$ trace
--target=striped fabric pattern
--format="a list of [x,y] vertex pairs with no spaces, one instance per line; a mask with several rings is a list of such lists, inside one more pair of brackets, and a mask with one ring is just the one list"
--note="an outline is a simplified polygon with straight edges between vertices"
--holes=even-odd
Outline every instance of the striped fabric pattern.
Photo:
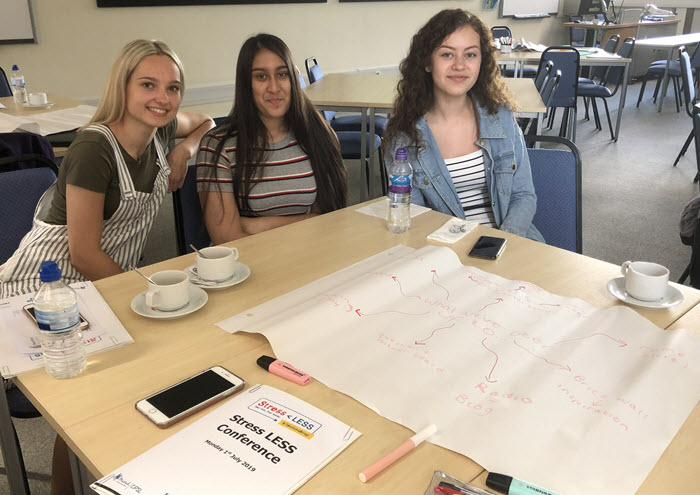
[[[316,182],[309,158],[290,132],[284,140],[269,144],[265,151],[262,177],[255,177],[247,200],[254,216],[273,216],[305,214],[310,212],[312,206],[316,199]],[[199,192],[216,192],[233,193],[233,173],[235,165],[236,136],[215,135],[204,137],[197,156],[197,188]],[[225,139],[224,147],[217,156],[215,152],[222,139]],[[240,209],[241,200],[236,201]]]
[[483,153],[481,149],[463,156],[445,159],[446,165],[456,189],[467,220],[474,221],[487,226],[497,228],[486,181]]
[[[136,190],[116,139],[109,129],[101,124],[88,127],[85,131],[99,132],[109,141],[114,150],[117,163],[121,195],[119,206],[111,218],[104,221],[100,248],[124,270],[136,265],[141,255],[151,228],[168,188],[168,178],[170,171],[164,151],[157,136],[154,137],[158,159],[159,171],[155,181],[152,193],[144,193]],[[54,260],[61,270],[63,282],[70,283],[86,280],[81,273],[77,271],[71,263],[67,235],[67,226],[50,224],[41,220],[50,204],[56,185],[54,184],[42,197],[35,212],[32,230],[23,238],[18,249],[8,261],[0,267],[0,298],[20,294],[36,292],[40,286],[39,269],[42,260]]]

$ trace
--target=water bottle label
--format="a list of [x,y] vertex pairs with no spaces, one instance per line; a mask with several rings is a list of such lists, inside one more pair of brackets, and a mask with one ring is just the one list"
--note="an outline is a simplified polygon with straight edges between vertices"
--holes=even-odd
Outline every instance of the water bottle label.
[[389,180],[389,191],[397,193],[410,193],[411,189],[411,175],[405,174],[400,175],[390,175]]
[[25,86],[25,81],[23,77],[21,78],[11,78],[11,85],[16,88],[24,88]]
[[45,331],[58,332],[67,330],[79,324],[79,312],[77,304],[75,304],[58,311],[40,311],[37,307],[35,310],[36,319],[40,330]]

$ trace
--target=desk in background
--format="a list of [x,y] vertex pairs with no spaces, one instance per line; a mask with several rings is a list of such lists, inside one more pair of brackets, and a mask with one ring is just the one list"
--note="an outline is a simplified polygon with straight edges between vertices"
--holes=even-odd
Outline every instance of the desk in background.
[[676,36],[667,36],[638,40],[635,45],[635,51],[641,47],[656,48],[660,48],[667,51],[667,57],[661,93],[658,99],[658,111],[662,111],[663,101],[667,93],[669,78],[668,71],[674,52],[680,47],[685,45],[687,48],[695,44],[700,43],[700,33],[692,33]]
[[[7,109],[0,109],[0,114],[4,114],[19,117],[30,118],[34,115],[42,113],[73,108],[82,104],[80,101],[54,94],[47,94],[48,100],[55,104],[49,108],[33,108],[15,103],[13,97],[4,97],[0,98],[0,103],[4,105]],[[60,157],[64,156],[67,150],[67,146],[54,146],[54,153],[56,157]]]
[[[615,65],[624,65],[623,83],[620,89],[620,93],[614,137],[615,142],[619,137],[620,127],[621,123],[622,111],[625,105],[627,88],[629,76],[629,69],[632,59],[615,56],[606,57],[583,55],[580,58],[580,67],[610,66]],[[519,68],[527,64],[538,64],[543,53],[535,51],[521,52],[512,52],[505,54],[498,51],[496,57],[498,64],[512,64],[516,67],[514,72],[516,75],[520,73]]]
[[[356,475],[371,461],[380,458],[411,435],[411,431],[380,416],[357,401],[314,380],[303,388],[267,373],[255,364],[257,357],[273,352],[265,338],[258,334],[239,333],[231,335],[215,326],[217,322],[339,270],[400,243],[417,248],[429,244],[425,236],[439,227],[450,217],[433,211],[414,217],[409,233],[398,235],[387,232],[385,220],[355,212],[358,205],[232,242],[240,251],[240,259],[252,269],[250,279],[225,291],[210,291],[207,306],[184,318],[167,321],[142,318],[129,309],[131,299],[146,288],[143,279],[132,271],[96,282],[96,286],[135,341],[132,345],[88,357],[87,371],[75,379],[56,381],[40,370],[17,377],[17,383],[86,466],[98,479],[210,412],[209,408],[164,431],[157,428],[134,409],[135,401],[216,363],[243,377],[250,384],[262,383],[277,387],[315,405],[364,433],[354,444],[297,491],[300,495],[327,493],[354,495],[395,493],[422,495],[435,469],[441,469],[468,482],[484,471],[479,465],[464,456],[426,442],[421,447],[367,485],[359,482]],[[510,279],[526,280],[550,292],[564,296],[580,298],[597,307],[603,308],[622,304],[605,290],[607,281],[620,275],[618,266],[480,226],[451,247],[463,262]],[[659,311],[632,308],[663,329],[676,321],[700,301],[700,291],[677,285],[686,298],[679,306]],[[508,238],[508,247],[498,262],[468,258],[466,254],[480,234],[494,234]],[[689,488],[696,482],[696,457],[680,456],[671,460],[662,458],[658,467],[662,472],[674,470],[674,487]],[[194,262],[194,253],[144,268],[146,275],[162,269],[183,269]],[[699,443],[697,428],[673,441]]]
[[610,37],[616,34],[619,35],[621,43],[626,37],[632,37],[638,39],[650,36],[662,36],[676,33],[677,25],[681,20],[677,18],[675,19],[660,21],[649,21],[629,23],[611,24],[597,24],[586,22],[565,22],[564,26],[571,29],[583,29],[587,31],[586,42],[586,46],[595,46],[594,40],[587,34],[591,33],[602,32],[602,38],[599,45],[602,47]]

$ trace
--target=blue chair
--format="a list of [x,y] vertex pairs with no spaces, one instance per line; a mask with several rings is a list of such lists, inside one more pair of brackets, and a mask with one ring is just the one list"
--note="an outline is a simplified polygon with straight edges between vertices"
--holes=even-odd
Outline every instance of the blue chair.
[[[611,121],[607,99],[615,95],[623,82],[624,70],[622,66],[609,67],[606,77],[601,84],[591,83],[579,83],[578,88],[578,96],[590,99],[593,110],[595,120],[596,128],[602,131],[602,127],[595,99],[599,98],[603,100],[610,131],[611,139],[615,141],[618,139],[614,134]],[[626,38],[617,53],[619,55],[624,58],[631,58],[635,42],[635,38]],[[615,85],[613,90],[607,87],[608,84]]]
[[575,144],[567,139],[554,136],[525,136],[525,141],[530,145],[539,142],[559,144],[567,149],[527,148],[534,187],[537,197],[537,209],[532,223],[543,236],[547,244],[581,254],[582,250],[582,190],[581,155]]
[[549,47],[542,52],[539,68],[545,65],[548,61],[552,61],[554,71],[561,71],[560,81],[551,103],[550,124],[552,124],[556,108],[564,108],[559,135],[575,141],[576,125],[576,105],[578,90],[578,78],[580,62],[580,53],[573,47],[566,45]]
[[[28,133],[0,133],[0,214],[0,264],[4,263],[16,250],[25,234],[31,229],[36,205],[43,194],[56,180],[58,169],[53,160],[53,149],[43,137]],[[31,418],[40,417],[39,413],[19,389],[15,388],[6,389],[4,379],[0,379],[2,389],[0,393],[0,442],[6,466],[11,493],[29,493],[26,471],[17,434],[11,418]],[[42,148],[47,150],[48,155],[42,153]]]
[[[584,28],[570,27],[569,29],[570,43],[568,43],[572,46],[585,46],[585,37],[586,31]],[[572,23],[577,22],[581,22],[584,18],[581,16],[570,16],[568,21]]]
[[[656,77],[657,79],[653,96],[655,103],[657,98],[658,94],[665,71],[667,60],[657,60],[652,62],[642,79],[642,84],[637,103],[637,108],[642,100],[647,80],[652,77]],[[680,57],[670,62],[668,73],[669,77],[673,85],[675,99],[677,112],[680,112],[680,100],[681,92],[679,88],[679,83],[682,79],[681,70]],[[695,49],[690,59],[691,72],[694,78],[694,84],[697,86],[699,79],[697,76],[700,71],[700,43],[695,45]]]
[[[330,111],[323,111],[324,116],[331,126],[336,131],[361,131],[361,115],[336,116],[336,112]],[[305,65],[310,85],[324,77],[324,75],[315,57],[310,57],[305,60]],[[375,115],[375,134],[381,137],[385,130],[388,123],[388,119],[380,115]]]
[[[697,107],[697,103],[695,87],[693,79],[690,57],[684,47],[680,47],[680,65],[683,87],[684,98],[686,105],[686,110],[691,119],[696,120]],[[693,127],[685,143],[673,164],[675,167],[680,159],[685,153],[696,135]],[[697,167],[700,171],[700,160]],[[698,180],[697,174],[694,181]],[[698,144],[696,140],[696,149]]]
[[[493,40],[504,37],[512,38],[512,34],[510,28],[506,26],[492,26],[491,31]],[[533,78],[537,77],[538,70],[533,67],[528,67],[526,66],[522,68],[522,77]],[[501,71],[504,77],[516,77],[515,70],[513,67],[508,67]]]
[[8,80],[6,74],[0,66],[0,97],[7,97],[12,96],[12,90]]
[[541,67],[539,69],[535,78],[534,82],[536,89],[540,92],[545,83],[550,76],[553,68],[553,62],[547,60],[547,63]]
[[[599,83],[604,80],[610,66],[595,66],[590,74],[590,78],[583,77],[579,77],[579,84],[586,83],[592,83],[597,82]],[[613,34],[606,42],[603,49],[608,53],[613,54],[616,52],[620,37],[618,34]]]
[[200,249],[210,245],[211,241],[203,221],[202,210],[196,185],[196,165],[189,165],[182,188],[173,193],[173,203],[177,250],[179,256],[186,254],[193,251],[190,246],[191,244]]
[[[546,80],[543,86],[539,90],[540,96],[548,112],[549,111],[553,98],[561,79],[561,71],[556,71],[555,73],[550,75]],[[531,119],[523,126],[521,126],[523,132],[532,135],[536,134],[539,117]],[[529,123],[529,130],[526,131]],[[542,118],[546,118],[545,114]]]

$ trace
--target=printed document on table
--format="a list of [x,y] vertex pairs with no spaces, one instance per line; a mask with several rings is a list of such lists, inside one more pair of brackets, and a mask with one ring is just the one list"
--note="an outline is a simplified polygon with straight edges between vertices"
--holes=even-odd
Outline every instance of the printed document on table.
[[245,495],[254,494],[277,495],[291,494],[295,491],[359,437],[360,433],[317,408],[293,396],[269,386],[257,385],[235,396],[223,405],[93,484],[91,488],[100,494],[111,495],[139,494],[144,495],[183,494],[216,494]]
[[[24,311],[24,306],[33,302],[33,293],[0,300],[0,372],[4,378],[9,378],[44,366],[40,343],[40,333],[36,324]],[[89,323],[89,328],[82,332],[88,355],[94,353],[134,342],[132,338],[115,315],[91,282],[77,282],[70,285],[76,292],[80,313]]]

